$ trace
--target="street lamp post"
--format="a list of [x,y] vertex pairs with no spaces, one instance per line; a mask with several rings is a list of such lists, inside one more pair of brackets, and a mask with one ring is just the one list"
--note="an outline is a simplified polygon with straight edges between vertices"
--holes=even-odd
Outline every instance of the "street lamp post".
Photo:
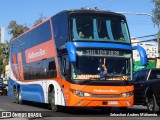
[[126,14],[132,14],[141,15],[145,15],[149,16],[153,18],[153,15],[151,14],[140,12],[117,12],[115,13]]

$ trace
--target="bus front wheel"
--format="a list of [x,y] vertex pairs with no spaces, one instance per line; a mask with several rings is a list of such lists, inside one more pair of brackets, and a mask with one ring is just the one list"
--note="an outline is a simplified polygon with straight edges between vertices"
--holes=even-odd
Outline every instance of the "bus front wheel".
[[48,95],[49,103],[49,107],[50,107],[52,111],[59,112],[62,110],[62,107],[58,105],[55,105],[55,91],[53,87],[51,91],[49,91]]

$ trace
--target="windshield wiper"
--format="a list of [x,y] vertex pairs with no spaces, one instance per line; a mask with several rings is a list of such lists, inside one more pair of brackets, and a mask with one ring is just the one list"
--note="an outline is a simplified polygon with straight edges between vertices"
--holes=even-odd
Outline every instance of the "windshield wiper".
[[84,81],[80,83],[80,85],[83,84],[88,83],[93,80],[90,79],[88,80],[84,80]]
[[126,79],[123,77],[123,75],[119,75],[122,76],[123,82],[124,81],[128,84],[130,84],[130,82]]
[[101,79],[99,78],[93,78],[91,77],[87,80],[85,80],[79,84],[89,83],[90,81],[99,80]]

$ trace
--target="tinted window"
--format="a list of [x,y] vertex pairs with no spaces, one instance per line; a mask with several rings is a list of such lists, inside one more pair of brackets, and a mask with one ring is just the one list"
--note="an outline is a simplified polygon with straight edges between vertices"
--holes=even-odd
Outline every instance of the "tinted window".
[[147,71],[145,70],[144,70],[140,72],[139,77],[139,81],[144,81],[147,75]]
[[133,76],[133,80],[135,81],[139,79],[138,78],[139,72],[135,72]]
[[125,76],[125,80],[131,80],[131,76],[130,71],[131,73],[130,61],[131,63],[130,59],[123,58],[109,57],[85,56],[86,57],[80,56],[78,56],[75,64],[72,64],[72,78],[76,80],[79,80],[90,79],[90,76],[93,76],[97,78],[103,77],[104,67],[103,69],[102,65],[106,67],[107,70],[106,71],[107,73],[105,74],[109,77],[107,78],[110,79],[114,78],[114,80],[119,80],[119,77],[113,77],[116,76]]
[[27,64],[24,66],[24,79],[27,80],[38,79],[51,78],[55,78],[56,76],[56,69],[55,62],[53,58],[48,59],[40,60],[40,61]]
[[68,32],[68,21],[67,14],[66,13],[62,13],[62,14],[54,16],[53,18],[52,16],[52,21],[53,29],[55,40],[56,46],[58,47],[65,44],[67,40],[69,35]]
[[149,79],[152,80],[156,79],[160,79],[160,70],[152,70],[150,74],[150,75]]
[[133,77],[137,79],[133,80],[137,82],[140,81],[144,81],[146,79],[148,72],[147,70],[143,70],[141,71],[137,71],[139,72],[135,73]]
[[10,47],[15,49],[12,50],[12,54],[16,53],[20,51],[22,51],[26,49],[30,48],[34,46],[47,41],[52,39],[51,33],[50,22],[48,21],[44,23],[28,32],[22,36],[13,41],[11,45],[13,47]]
[[127,24],[124,18],[119,16],[113,15],[102,14],[96,13],[93,14],[89,13],[79,13],[75,14],[71,14],[71,27],[72,36],[73,40],[77,41],[78,40],[99,40],[106,41],[117,42],[130,43],[129,33],[128,31]]

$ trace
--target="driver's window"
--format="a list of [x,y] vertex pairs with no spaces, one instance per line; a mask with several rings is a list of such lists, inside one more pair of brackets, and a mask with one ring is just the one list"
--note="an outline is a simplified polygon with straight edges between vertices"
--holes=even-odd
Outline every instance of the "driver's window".
[[67,55],[66,55],[62,57],[62,74],[65,76],[67,76],[69,72],[69,60]]

